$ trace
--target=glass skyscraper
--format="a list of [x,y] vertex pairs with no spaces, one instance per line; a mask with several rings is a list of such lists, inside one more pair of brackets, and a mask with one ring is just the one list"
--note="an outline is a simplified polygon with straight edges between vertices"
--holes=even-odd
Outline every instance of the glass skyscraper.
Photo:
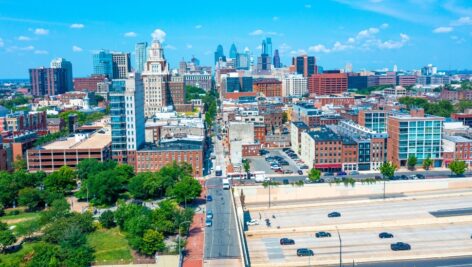
[[147,57],[147,53],[148,43],[146,42],[140,42],[135,45],[135,72],[140,73],[144,70],[144,64],[146,63]]
[[98,75],[104,75],[111,79],[112,77],[113,79],[113,58],[112,54],[107,51],[103,50],[102,50],[97,53],[93,55],[93,74]]

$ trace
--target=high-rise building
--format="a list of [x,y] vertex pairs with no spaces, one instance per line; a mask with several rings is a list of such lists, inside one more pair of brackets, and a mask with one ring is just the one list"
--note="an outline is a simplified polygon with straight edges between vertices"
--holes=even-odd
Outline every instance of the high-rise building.
[[428,65],[422,68],[421,70],[421,74],[427,76],[432,75],[436,75],[437,73],[437,67],[432,65],[433,64],[428,64]]
[[233,43],[230,48],[229,53],[229,58],[234,59],[232,60],[236,59],[238,51],[237,53],[237,49],[234,43]]
[[29,72],[30,75],[31,93],[33,96],[40,97],[56,95],[65,93],[68,87],[67,78],[67,70],[63,68],[48,68],[40,67],[42,68],[30,69]]
[[307,85],[307,78],[300,74],[296,74],[298,75],[289,75],[283,78],[282,81],[282,95],[285,96],[299,96],[299,97],[304,95],[308,92]]
[[104,75],[112,80],[113,76],[113,58],[112,54],[105,50],[102,50],[97,53],[93,55],[93,74],[96,75]]
[[274,69],[275,68],[281,68],[281,62],[280,58],[279,51],[277,48],[274,53],[273,62]]
[[358,120],[359,124],[360,125],[369,129],[377,133],[383,133],[387,131],[386,127],[387,125],[387,121],[389,113],[387,111],[381,110],[363,110],[359,111],[359,116]]
[[112,154],[114,159],[121,163],[127,163],[127,151],[135,151],[141,148],[145,142],[145,138],[144,97],[144,87],[139,73],[130,73],[128,79],[116,79],[112,81],[109,94],[110,104],[110,109],[112,136]]
[[169,67],[164,55],[164,52],[161,44],[158,39],[154,39],[148,52],[148,57],[143,69],[142,75],[144,86],[144,108],[145,116],[150,117],[161,110],[166,104],[166,84],[170,79]]
[[260,72],[267,72],[271,70],[271,58],[266,54],[261,54],[260,58],[259,56],[258,59],[257,66],[257,70]]
[[304,56],[298,56],[292,59],[292,63],[295,67],[297,74],[301,74],[305,77],[309,77],[314,74],[318,74],[318,71],[316,63],[316,58],[313,56],[302,55]]
[[144,65],[147,59],[147,55],[148,43],[146,42],[140,42],[135,45],[135,64],[136,64],[135,68],[135,72],[140,73],[143,71],[144,67]]
[[118,52],[112,52],[113,72],[113,79],[126,79],[129,72],[131,72],[131,70],[130,53]]
[[324,73],[322,74],[314,74],[308,78],[308,85],[309,93],[312,94],[320,95],[339,94],[347,91],[347,74],[343,73]]
[[262,54],[267,54],[271,59],[273,55],[272,46],[272,41],[270,37],[267,37],[262,43]]
[[250,68],[250,57],[249,53],[238,53],[236,57],[236,63],[235,65],[236,69],[241,70],[249,70]]
[[226,57],[224,56],[224,52],[223,47],[221,44],[217,46],[217,49],[214,54],[214,60],[215,64],[219,62],[220,60],[222,61],[226,61]]
[[50,67],[53,68],[61,68],[66,70],[66,82],[67,86],[66,91],[72,91],[73,89],[73,76],[72,63],[63,58],[54,58],[50,63]]

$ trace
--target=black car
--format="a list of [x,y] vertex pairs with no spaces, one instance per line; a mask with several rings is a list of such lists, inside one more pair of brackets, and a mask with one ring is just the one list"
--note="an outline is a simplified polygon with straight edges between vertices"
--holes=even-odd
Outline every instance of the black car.
[[416,174],[416,177],[419,179],[425,179],[425,176],[421,174]]
[[303,171],[301,170],[299,170],[297,171],[299,175],[303,175]]
[[315,235],[316,238],[318,238],[331,237],[331,234],[328,232],[320,231],[322,232],[317,232]]
[[291,149],[289,148],[283,148],[282,151],[286,152],[287,151]]
[[284,185],[288,185],[289,184],[289,180],[287,179],[283,179],[283,183]]
[[301,249],[297,249],[297,256],[314,256],[314,254],[313,250],[306,248],[299,248]]
[[329,219],[330,218],[335,217],[341,217],[341,214],[338,212],[332,212],[328,214]]
[[386,238],[392,238],[394,237],[393,234],[387,232],[383,232],[379,234],[379,238],[383,239]]
[[280,239],[280,245],[294,245],[295,243],[296,242],[292,239],[287,238],[284,238]]
[[402,180],[408,180],[408,177],[405,175],[401,175],[400,178]]
[[279,161],[279,164],[284,166],[288,166],[290,164],[286,161]]
[[401,242],[399,242],[391,244],[391,250],[396,251],[407,250],[411,250],[411,246],[409,244]]

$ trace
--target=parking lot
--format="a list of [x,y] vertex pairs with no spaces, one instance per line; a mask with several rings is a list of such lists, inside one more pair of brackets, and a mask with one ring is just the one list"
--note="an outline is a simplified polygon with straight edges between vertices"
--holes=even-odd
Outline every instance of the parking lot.
[[[294,159],[290,158],[282,149],[271,149],[266,151],[270,152],[264,156],[252,157],[247,157],[250,161],[251,165],[251,171],[265,171],[268,175],[277,174],[283,174],[282,172],[278,172],[271,168],[271,163],[266,160],[266,157],[278,157],[281,161],[285,161],[287,165],[277,164],[281,169],[285,171],[285,174],[290,174],[299,175],[298,172],[299,168],[296,163]],[[306,174],[307,169],[303,170],[303,174]]]
[[[472,194],[467,191],[447,190],[442,192],[430,191],[432,192],[384,200],[380,199],[368,199],[364,201],[345,199],[341,202],[318,201],[311,206],[300,208],[289,207],[283,208],[260,208],[250,211],[251,218],[262,219],[259,225],[250,226],[246,234],[252,266],[322,266],[339,263],[339,237],[342,241],[342,258],[345,263],[408,259],[472,255],[472,217],[469,212],[472,205]],[[411,251],[392,251],[390,245],[396,242],[404,242],[411,245]],[[308,248],[313,250],[315,255],[311,257],[300,257],[296,255],[297,248]],[[296,245],[281,246],[278,241],[282,238],[292,238]],[[315,232],[324,231],[331,233],[331,237],[315,238]],[[378,236],[380,232],[388,232],[393,234],[394,238],[382,239]],[[340,212],[341,217],[330,218],[326,215],[334,211]],[[271,227],[266,226],[264,219],[270,219]]]

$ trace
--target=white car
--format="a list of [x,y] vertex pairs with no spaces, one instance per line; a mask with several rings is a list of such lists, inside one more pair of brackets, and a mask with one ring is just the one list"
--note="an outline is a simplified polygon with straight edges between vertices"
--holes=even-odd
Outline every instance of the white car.
[[251,220],[246,223],[248,226],[259,225],[259,224],[258,220],[253,219]]

